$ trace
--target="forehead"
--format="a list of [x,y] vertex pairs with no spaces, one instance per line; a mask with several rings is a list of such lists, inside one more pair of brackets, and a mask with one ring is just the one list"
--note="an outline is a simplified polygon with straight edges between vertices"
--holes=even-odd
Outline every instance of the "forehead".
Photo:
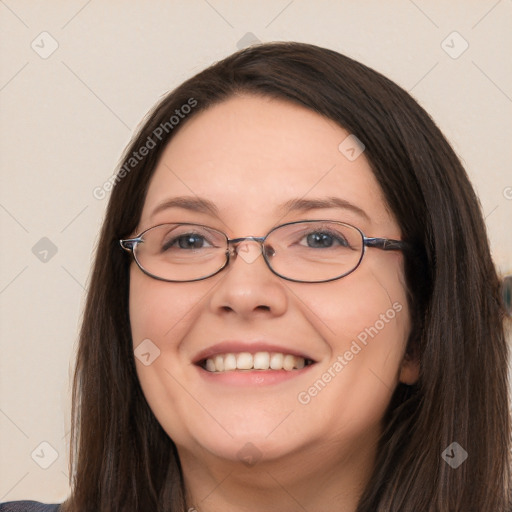
[[281,205],[293,199],[337,197],[363,208],[374,225],[392,222],[379,186],[363,153],[353,160],[353,154],[340,151],[350,134],[332,121],[310,110],[286,101],[254,96],[241,96],[231,98],[196,115],[183,125],[164,150],[150,183],[140,224],[146,228],[154,221],[152,213],[159,204],[175,196],[191,196],[204,198],[215,203],[221,217],[250,225],[245,228],[263,229],[258,223],[274,223],[277,216],[282,215]]

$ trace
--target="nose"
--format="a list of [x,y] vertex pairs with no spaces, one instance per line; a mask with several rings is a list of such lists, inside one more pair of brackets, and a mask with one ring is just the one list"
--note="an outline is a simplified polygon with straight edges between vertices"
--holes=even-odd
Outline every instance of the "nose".
[[272,273],[268,267],[262,255],[262,246],[260,241],[249,238],[237,242],[232,247],[229,264],[221,275],[220,281],[213,291],[210,302],[210,306],[215,313],[230,314],[236,314],[246,318],[259,315],[274,316],[280,316],[285,313],[288,305],[288,299],[285,286],[281,279]]

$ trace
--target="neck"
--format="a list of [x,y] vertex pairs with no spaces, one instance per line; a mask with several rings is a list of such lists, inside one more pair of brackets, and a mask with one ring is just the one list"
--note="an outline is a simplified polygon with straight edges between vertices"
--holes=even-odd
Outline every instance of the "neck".
[[370,478],[376,455],[375,446],[367,445],[354,446],[340,454],[341,448],[333,445],[320,447],[312,446],[274,460],[261,460],[253,463],[221,460],[212,456],[199,457],[183,449],[179,449],[180,457],[187,494],[187,510],[202,512],[212,512],[221,510],[225,512],[296,512],[302,510],[310,512],[356,512],[357,504]]

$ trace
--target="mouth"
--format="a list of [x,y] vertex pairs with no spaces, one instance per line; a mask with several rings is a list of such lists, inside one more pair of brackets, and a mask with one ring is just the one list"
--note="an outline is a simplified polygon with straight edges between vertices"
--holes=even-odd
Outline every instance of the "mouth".
[[213,373],[268,371],[283,371],[291,372],[295,370],[300,370],[315,363],[312,359],[297,355],[280,352],[259,351],[254,353],[248,352],[238,352],[240,353],[229,352],[216,354],[200,360],[196,364],[208,372]]

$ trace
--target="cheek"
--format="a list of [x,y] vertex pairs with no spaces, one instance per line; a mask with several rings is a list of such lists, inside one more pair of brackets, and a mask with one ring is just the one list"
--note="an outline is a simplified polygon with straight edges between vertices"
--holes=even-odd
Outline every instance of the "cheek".
[[[310,403],[315,415],[324,413],[324,419],[337,423],[333,428],[360,428],[380,422],[398,382],[400,369],[410,328],[410,321],[406,293],[400,271],[377,272],[367,266],[367,271],[353,274],[337,282],[331,287],[325,287],[325,293],[314,295],[314,299],[309,303],[309,320],[321,334],[330,352],[330,357],[311,379],[312,388],[304,390],[301,403]],[[337,419],[330,416],[333,404],[339,404],[343,411],[338,410]]]
[[201,285],[197,286],[190,283],[169,283],[153,279],[145,275],[137,268],[132,267],[130,275],[130,292],[129,309],[133,343],[135,347],[144,339],[156,340],[160,344],[165,342],[165,350],[169,349],[171,341],[173,347],[177,349],[182,332],[193,321],[198,308],[206,297],[208,289]]
[[400,268],[379,272],[368,266],[365,272],[356,272],[338,281],[333,282],[313,295],[309,302],[311,322],[316,317],[316,324],[324,337],[329,340],[329,344],[336,349],[342,349],[348,340],[366,341],[381,335],[386,339],[391,338],[394,345],[401,351],[404,347],[410,324],[406,292]]
[[[142,273],[137,267],[133,266],[130,272],[130,290],[129,311],[137,375],[145,397],[156,418],[170,437],[178,439],[186,437],[188,429],[184,422],[176,418],[176,411],[182,410],[183,404],[187,397],[179,383],[185,382],[185,372],[190,363],[180,351],[181,341],[196,319],[198,308],[207,295],[208,287],[195,286],[190,283],[183,284],[162,282],[151,278]],[[144,355],[149,353],[149,358],[145,359]]]

